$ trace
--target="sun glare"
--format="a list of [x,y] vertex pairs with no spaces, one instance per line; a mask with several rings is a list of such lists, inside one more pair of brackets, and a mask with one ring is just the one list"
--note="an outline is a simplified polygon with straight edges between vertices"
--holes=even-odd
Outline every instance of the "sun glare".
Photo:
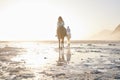
[[[40,68],[41,67],[42,68],[44,66],[48,66],[46,64],[52,63],[56,63],[53,61],[57,60],[58,55],[57,55],[51,47],[47,44],[40,43],[28,42],[22,42],[21,44],[20,42],[18,46],[17,45],[17,44],[14,46],[21,47],[25,49],[26,50],[24,54],[24,52],[22,53],[20,53],[22,54],[15,57],[11,59],[14,61],[26,62],[25,63],[27,68],[28,67],[34,68],[39,67]],[[48,52],[50,53],[47,53]]]
[[[7,0],[3,1],[4,0],[0,1],[0,23],[0,40],[44,40],[56,40],[56,36],[55,38],[56,32],[57,20],[59,16],[63,16],[62,17],[65,23],[65,27],[69,26],[71,29],[72,36],[71,40],[87,39],[88,38],[92,35],[101,31],[104,29],[114,29],[115,26],[119,24],[119,12],[117,9],[118,3],[114,3],[109,5],[105,3],[104,3],[102,7],[101,6],[99,2],[101,2],[102,1],[97,1],[95,2],[87,0],[89,1],[74,0],[76,1],[70,0],[68,5],[68,1],[61,0],[55,1],[57,0],[48,1],[50,0],[10,0],[12,1]],[[107,6],[103,6],[106,5],[108,5],[108,7]],[[109,9],[110,6],[111,9]],[[104,11],[104,15],[103,13]]]

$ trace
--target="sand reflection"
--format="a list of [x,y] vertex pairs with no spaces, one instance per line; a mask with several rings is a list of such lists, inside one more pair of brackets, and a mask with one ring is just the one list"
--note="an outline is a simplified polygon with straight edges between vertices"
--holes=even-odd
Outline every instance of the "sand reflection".
[[67,49],[66,58],[67,64],[69,64],[71,58],[71,54],[70,45]]
[[61,66],[67,64],[69,64],[71,58],[71,54],[70,47],[69,45],[66,49],[66,53],[64,47],[63,49],[59,49],[59,54],[57,64],[57,66]]

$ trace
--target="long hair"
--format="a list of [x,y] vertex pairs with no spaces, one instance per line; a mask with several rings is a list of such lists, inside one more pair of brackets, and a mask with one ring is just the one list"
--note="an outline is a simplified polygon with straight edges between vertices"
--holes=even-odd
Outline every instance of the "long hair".
[[57,26],[64,26],[64,22],[61,16],[59,16],[58,19]]
[[61,16],[59,16],[58,19],[57,28],[57,32],[58,38],[64,38],[65,37],[67,33],[66,32],[66,28],[64,26],[64,22]]

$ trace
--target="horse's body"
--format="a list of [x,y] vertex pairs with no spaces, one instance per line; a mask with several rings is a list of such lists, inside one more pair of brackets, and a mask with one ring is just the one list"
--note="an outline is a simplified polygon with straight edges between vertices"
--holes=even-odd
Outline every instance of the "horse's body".
[[63,26],[58,26],[57,29],[57,35],[59,43],[59,48],[63,48],[64,46],[64,38],[66,35],[66,28]]

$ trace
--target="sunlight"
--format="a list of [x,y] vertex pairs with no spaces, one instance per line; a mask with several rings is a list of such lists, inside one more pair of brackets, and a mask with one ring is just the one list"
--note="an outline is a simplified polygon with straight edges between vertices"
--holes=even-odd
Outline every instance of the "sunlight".
[[34,42],[25,42],[21,44],[20,44],[22,48],[23,48],[27,51],[22,53],[20,53],[22,54],[15,57],[11,59],[14,61],[16,61],[25,62],[25,66],[28,67],[34,68],[39,67],[40,68],[41,67],[48,66],[45,64],[56,63],[54,62],[57,58],[58,56],[52,49],[48,49],[51,47],[49,46],[44,44],[44,46],[42,43],[38,44]]
[[[10,0],[4,0],[6,1],[1,1],[0,10],[0,23],[1,21],[0,28],[0,40],[4,40],[8,41],[17,40],[56,40],[55,34],[56,35],[57,20],[59,16],[62,16],[65,23],[65,27],[69,26],[71,29],[72,36],[71,40],[76,40],[87,39],[87,40],[95,34],[105,29],[110,30],[108,29],[113,29],[118,25],[120,20],[119,15],[120,11],[117,10],[119,1],[114,1],[113,0],[113,5],[111,0],[110,2],[112,3],[108,4],[107,5],[106,1],[92,1],[86,0],[88,1],[78,0],[74,0],[76,1],[70,0],[68,5],[68,0],[64,1],[65,0],[57,0],[59,1],[54,0],[48,1],[50,0],[14,0],[8,1]],[[103,5],[102,7],[100,6]],[[104,11],[104,15],[103,13]]]
[[[53,39],[55,34],[55,30],[57,18],[58,14],[55,13],[57,13],[53,7],[51,5],[44,2],[40,3],[32,2],[24,2],[20,1],[22,2],[17,2],[16,4],[12,5],[7,8],[1,13],[0,13],[2,16],[1,15],[2,21],[0,18],[2,29],[1,31],[0,29],[1,34],[0,35],[1,40],[34,40],[49,39]],[[48,28],[51,27],[51,29]],[[49,12],[49,16],[48,14]],[[51,34],[50,32],[51,30]]]
[[[7,7],[0,13],[2,16],[1,15],[2,20],[0,20],[1,22],[2,30],[0,30],[1,34],[0,35],[1,40],[35,40],[55,40],[56,38],[55,36],[56,32],[57,20],[58,16],[62,16],[65,22],[65,27],[70,26],[70,27],[72,31],[72,39],[81,38],[79,39],[86,37],[89,33],[89,29],[85,29],[86,27],[81,26],[82,24],[78,22],[80,20],[76,18],[78,17],[74,17],[70,16],[74,13],[66,12],[66,8],[67,9],[65,6],[59,7],[61,6],[55,7],[55,5],[51,2],[49,3],[45,1],[40,2],[32,1],[16,1],[13,5],[9,5],[9,7]],[[78,31],[79,28],[78,34],[80,35],[76,35],[76,29],[77,29]],[[74,27],[78,27],[78,28],[75,29]],[[73,20],[76,20],[74,23]]]

